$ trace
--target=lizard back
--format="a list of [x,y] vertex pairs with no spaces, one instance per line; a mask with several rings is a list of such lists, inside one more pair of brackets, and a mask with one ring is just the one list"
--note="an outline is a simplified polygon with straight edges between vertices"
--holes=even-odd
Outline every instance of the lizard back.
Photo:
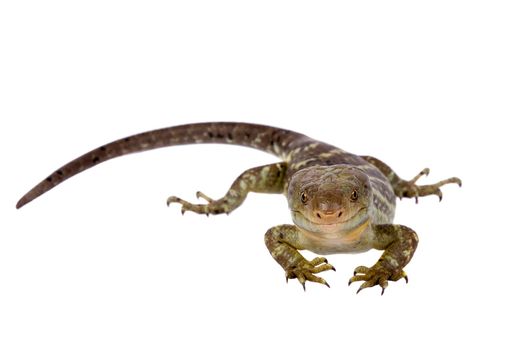
[[302,134],[289,130],[256,124],[227,122],[212,122],[181,125],[154,130],[125,137],[96,148],[62,166],[44,179],[23,196],[15,207],[20,208],[31,201],[73,176],[103,162],[119,156],[170,146],[193,144],[228,144],[244,146],[260,150],[277,156],[282,159],[288,164],[286,175],[287,180],[296,172],[306,167],[321,165],[345,164],[357,167],[364,171],[370,178],[374,197],[373,202],[379,222],[392,222],[395,206],[395,197],[388,181],[380,171],[362,158],[325,143],[317,141]]

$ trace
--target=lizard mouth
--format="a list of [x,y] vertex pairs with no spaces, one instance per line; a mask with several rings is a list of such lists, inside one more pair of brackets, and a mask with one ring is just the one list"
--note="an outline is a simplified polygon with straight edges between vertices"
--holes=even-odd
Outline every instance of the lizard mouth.
[[329,220],[323,221],[315,221],[310,219],[305,216],[303,216],[305,219],[306,220],[312,224],[319,226],[330,226],[341,225],[350,221],[351,219],[342,220],[330,221]]
[[357,224],[361,223],[366,215],[367,208],[362,208],[352,216],[346,218],[342,220],[326,221],[312,220],[309,216],[304,214],[298,210],[293,210],[292,212],[293,220],[297,226],[306,230],[314,232],[316,231],[331,232],[343,231],[351,228]]

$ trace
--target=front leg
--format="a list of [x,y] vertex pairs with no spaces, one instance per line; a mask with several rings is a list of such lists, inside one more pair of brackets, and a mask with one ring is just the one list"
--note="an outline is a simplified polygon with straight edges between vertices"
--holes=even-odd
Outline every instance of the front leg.
[[305,290],[305,282],[308,281],[319,283],[330,287],[328,283],[322,278],[314,274],[329,270],[335,271],[334,267],[328,263],[326,258],[322,257],[317,257],[310,261],[306,260],[298,251],[298,249],[303,249],[300,244],[300,235],[301,233],[297,227],[293,225],[281,225],[269,229],[265,235],[265,243],[272,256],[281,266],[285,270],[286,280],[297,278]]
[[364,281],[356,293],[358,293],[363,289],[379,285],[382,289],[382,295],[388,284],[388,280],[395,281],[404,278],[408,282],[407,274],[402,270],[410,261],[417,247],[418,241],[417,234],[411,229],[405,226],[391,224],[373,225],[374,235],[373,248],[381,250],[385,250],[378,262],[371,267],[360,266],[355,269],[354,276],[350,279],[349,284],[356,281]]
[[244,172],[234,181],[229,190],[221,199],[214,200],[201,192],[197,191],[197,197],[206,200],[209,204],[194,204],[173,195],[167,199],[167,204],[176,203],[182,204],[181,212],[190,211],[201,214],[216,214],[229,213],[241,205],[249,192],[270,193],[282,193],[284,189],[284,178],[286,170],[286,163],[282,162],[249,169]]

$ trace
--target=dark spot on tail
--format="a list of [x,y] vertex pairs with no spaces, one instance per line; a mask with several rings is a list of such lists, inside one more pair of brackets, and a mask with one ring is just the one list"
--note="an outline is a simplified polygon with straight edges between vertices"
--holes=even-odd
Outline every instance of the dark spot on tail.
[[231,141],[233,140],[233,137],[231,132],[228,132],[227,137],[228,140]]
[[213,136],[214,136],[212,132],[208,132],[207,134],[209,138],[213,138]]
[[62,170],[58,170],[57,172],[56,170],[56,174],[60,176],[63,176],[63,171]]
[[106,147],[104,146],[102,146],[98,149],[102,152],[105,152],[106,151]]
[[93,158],[92,161],[94,164],[99,162],[100,160],[101,159],[97,156]]
[[217,138],[224,138],[224,135],[223,135],[219,133],[215,136],[217,136]]
[[280,144],[281,142],[281,136],[280,132],[276,131],[273,131],[270,137],[270,142],[271,146],[274,146],[275,143]]
[[252,135],[248,132],[245,132],[244,135],[246,139],[249,139],[251,136]]
[[126,137],[124,140],[124,142],[129,142],[130,141],[130,137]]
[[50,175],[47,179],[46,177],[46,181],[51,182],[52,182],[52,178]]

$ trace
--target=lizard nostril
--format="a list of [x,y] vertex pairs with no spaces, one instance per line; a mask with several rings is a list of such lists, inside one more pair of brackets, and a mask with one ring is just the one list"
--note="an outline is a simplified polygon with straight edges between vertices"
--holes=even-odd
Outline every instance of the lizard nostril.
[[341,210],[338,214],[338,218],[340,218],[342,216],[343,212]]
[[316,216],[320,219],[321,219],[321,215],[318,213],[316,213]]

